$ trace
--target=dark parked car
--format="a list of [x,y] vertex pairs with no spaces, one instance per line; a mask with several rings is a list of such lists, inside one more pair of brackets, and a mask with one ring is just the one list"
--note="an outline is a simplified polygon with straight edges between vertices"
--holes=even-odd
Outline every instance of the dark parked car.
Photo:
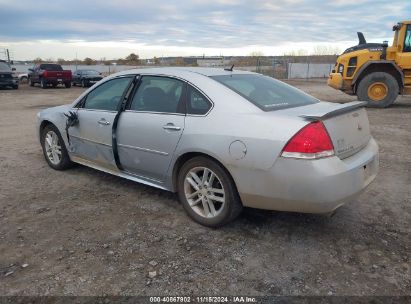
[[10,66],[6,61],[2,60],[0,60],[0,87],[10,87],[14,89],[18,89],[19,82],[18,77],[14,75],[14,73],[15,69],[10,67]]
[[77,70],[73,73],[73,77],[72,82],[73,86],[80,85],[83,87],[88,87],[103,79],[103,76],[98,71],[92,70]]
[[39,83],[41,87],[45,89],[50,85],[55,88],[59,84],[64,84],[66,88],[71,88],[72,74],[71,70],[63,70],[62,66],[58,64],[46,63],[41,63],[43,64],[38,64],[31,69],[29,69],[28,78],[28,82],[30,86],[34,86],[35,83]]

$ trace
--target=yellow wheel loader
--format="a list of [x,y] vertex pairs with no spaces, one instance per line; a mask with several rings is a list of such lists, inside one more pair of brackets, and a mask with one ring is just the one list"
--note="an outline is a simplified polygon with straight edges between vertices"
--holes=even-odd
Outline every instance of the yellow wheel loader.
[[411,94],[411,21],[403,21],[393,27],[393,31],[395,32],[392,46],[388,46],[387,41],[381,44],[377,43],[367,43],[362,33],[358,32],[359,44],[344,51],[344,53],[338,57],[334,69],[328,79],[328,85],[351,95],[356,95],[360,101],[366,101],[368,107],[384,108],[390,106],[396,99],[399,94],[407,95]]

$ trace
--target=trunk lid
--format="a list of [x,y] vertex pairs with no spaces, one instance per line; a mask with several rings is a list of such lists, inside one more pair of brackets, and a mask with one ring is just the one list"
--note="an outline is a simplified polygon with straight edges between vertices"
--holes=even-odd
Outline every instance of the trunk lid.
[[342,159],[351,156],[364,148],[368,143],[371,138],[368,117],[365,108],[361,107],[362,108],[353,109],[345,113],[325,119],[323,122],[330,136],[334,146],[335,154]]
[[365,147],[371,138],[369,123],[367,114],[363,102],[353,102],[340,104],[324,102],[313,104],[302,107],[298,107],[286,110],[290,114],[298,116],[305,119],[314,121],[319,120],[323,122],[329,134],[334,146],[335,155],[342,159],[346,158],[356,153]]

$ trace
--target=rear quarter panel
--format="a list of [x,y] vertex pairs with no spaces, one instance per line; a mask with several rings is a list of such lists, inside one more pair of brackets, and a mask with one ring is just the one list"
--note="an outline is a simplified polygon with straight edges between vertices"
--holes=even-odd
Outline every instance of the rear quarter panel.
[[[235,182],[238,178],[236,168],[249,169],[250,171],[267,171],[273,166],[275,161],[279,156],[284,146],[291,137],[308,122],[301,119],[292,119],[271,113],[265,112],[258,109],[259,113],[235,113],[219,112],[216,107],[207,117],[189,116],[186,117],[184,132],[178,146],[170,168],[173,168],[176,161],[180,156],[190,152],[197,152],[206,154],[216,159],[225,166],[232,176]],[[244,144],[246,151],[245,155],[239,159],[230,152],[230,145],[235,141],[240,141]],[[172,170],[169,171],[170,177]]]

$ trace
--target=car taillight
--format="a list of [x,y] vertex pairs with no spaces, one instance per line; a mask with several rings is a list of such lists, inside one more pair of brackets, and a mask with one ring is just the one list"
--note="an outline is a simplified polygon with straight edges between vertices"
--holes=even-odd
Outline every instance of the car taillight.
[[323,123],[319,121],[311,123],[307,125],[295,134],[289,141],[285,146],[282,152],[281,156],[283,157],[305,159],[316,159],[320,158],[327,157],[334,155],[334,148],[332,142],[328,133]]
[[48,76],[48,72],[46,71],[44,71],[43,76],[46,77]]

